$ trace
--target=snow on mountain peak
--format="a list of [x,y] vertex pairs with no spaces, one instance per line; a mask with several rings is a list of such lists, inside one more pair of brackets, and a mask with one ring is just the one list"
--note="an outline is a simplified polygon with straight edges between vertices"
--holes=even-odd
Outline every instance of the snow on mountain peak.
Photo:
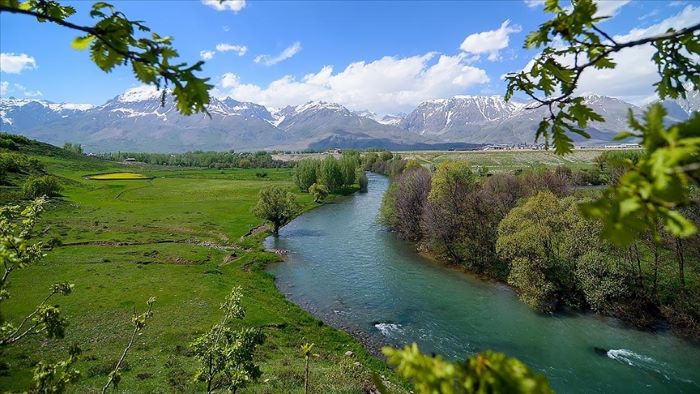
[[156,87],[148,85],[144,85],[133,88],[127,90],[117,98],[118,101],[128,103],[144,101],[154,99],[158,99],[161,97],[162,91],[158,90]]
[[36,99],[23,99],[12,97],[0,99],[0,105],[7,107],[21,107],[31,103],[35,103],[48,108],[53,111],[60,112],[65,110],[70,111],[86,111],[95,107],[90,104],[68,103],[54,103],[49,101]]
[[295,107],[295,112],[300,113],[309,110],[316,110],[327,109],[337,111],[347,111],[347,109],[341,105],[336,103],[331,103],[323,101],[308,101],[307,103],[299,105]]

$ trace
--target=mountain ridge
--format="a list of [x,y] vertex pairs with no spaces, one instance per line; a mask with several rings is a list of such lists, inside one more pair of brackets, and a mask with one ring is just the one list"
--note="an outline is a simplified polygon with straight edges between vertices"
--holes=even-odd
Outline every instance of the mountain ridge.
[[[500,96],[458,96],[424,101],[408,114],[379,115],[370,111],[352,111],[338,103],[313,101],[277,109],[250,102],[239,101],[232,98],[212,98],[208,108],[210,115],[198,114],[187,117],[178,114],[170,95],[161,103],[162,91],[134,87],[98,106],[84,104],[58,103],[33,99],[0,98],[0,130],[17,133],[58,145],[68,141],[81,143],[90,151],[134,150],[161,152],[176,152],[190,150],[246,150],[269,149],[300,150],[308,148],[320,149],[334,147],[398,147],[424,149],[434,146],[452,146],[482,144],[513,144],[532,143],[538,122],[545,115],[545,108],[529,109],[533,103],[515,100],[507,102]],[[596,144],[608,143],[620,131],[626,128],[628,107],[638,114],[644,109],[619,99],[597,95],[586,95],[585,102],[606,118],[605,122],[591,124],[588,130],[593,138],[581,142]],[[664,101],[672,121],[684,120],[700,108],[700,99],[696,90],[685,99]]]

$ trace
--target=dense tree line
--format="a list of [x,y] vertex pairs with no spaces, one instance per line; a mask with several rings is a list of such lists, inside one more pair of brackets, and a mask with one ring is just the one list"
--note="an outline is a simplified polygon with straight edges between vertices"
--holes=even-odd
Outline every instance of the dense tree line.
[[338,159],[331,155],[328,156],[323,159],[317,159],[309,158],[300,160],[297,164],[295,174],[295,180],[296,184],[302,192],[309,192],[314,194],[315,200],[319,202],[329,193],[337,193],[347,189],[358,183],[361,192],[367,191],[367,178],[362,168],[361,163],[360,154],[355,151],[347,151]]
[[[600,237],[603,227],[600,221],[583,217],[578,205],[595,197],[601,191],[591,186],[591,180],[615,182],[621,174],[620,163],[637,160],[638,152],[604,153],[597,161],[597,168],[592,171],[573,171],[569,168],[537,169],[481,176],[465,161],[443,162],[433,170],[421,167],[405,169],[394,177],[381,208],[380,218],[403,238],[417,243],[418,249],[449,263],[459,265],[478,274],[506,282],[515,288],[523,301],[536,310],[549,313],[564,309],[589,310],[622,318],[639,326],[649,326],[666,319],[686,334],[700,335],[700,290],[696,275],[686,266],[700,264],[700,242],[697,236],[687,239],[676,238],[665,232],[660,222],[656,234],[649,230],[627,247],[618,247]],[[700,210],[697,203],[684,210],[686,216],[700,223]],[[372,163],[372,167],[398,168],[398,160],[390,159],[381,164]]]
[[149,164],[175,166],[190,167],[225,168],[278,168],[291,166],[293,163],[286,162],[273,159],[272,154],[266,151],[250,152],[242,152],[238,153],[233,151],[225,152],[201,151],[195,151],[183,153],[141,153],[127,152],[105,153],[98,156],[104,159],[115,161],[123,161],[129,158],[135,159],[136,161]]

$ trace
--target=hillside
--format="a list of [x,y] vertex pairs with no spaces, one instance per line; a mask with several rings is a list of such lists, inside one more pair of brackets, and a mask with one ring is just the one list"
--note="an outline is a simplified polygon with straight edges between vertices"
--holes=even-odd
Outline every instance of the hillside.
[[[313,365],[314,386],[321,392],[351,392],[369,384],[371,372],[393,377],[392,373],[348,334],[333,329],[290,302],[276,290],[273,278],[263,270],[265,265],[280,260],[276,254],[262,251],[265,231],[246,236],[262,222],[250,212],[262,187],[273,185],[292,188],[292,169],[265,169],[265,178],[255,175],[260,169],[206,169],[124,165],[87,157],[21,137],[2,134],[0,140],[16,142],[12,149],[0,148],[0,158],[11,154],[37,163],[41,173],[59,177],[63,189],[60,196],[49,201],[39,227],[42,240],[54,246],[44,250],[46,257],[39,263],[13,272],[9,280],[12,298],[3,303],[2,318],[16,323],[44,297],[51,284],[64,280],[75,285],[70,296],[55,299],[68,323],[65,339],[48,339],[39,335],[27,337],[20,346],[6,346],[2,352],[1,392],[20,392],[29,387],[33,368],[39,360],[56,361],[64,358],[71,343],[78,342],[83,350],[76,368],[83,372],[80,381],[70,386],[72,392],[98,392],[129,337],[132,310],[141,310],[149,296],[155,296],[154,316],[130,350],[119,388],[138,392],[199,392],[204,389],[192,379],[196,365],[188,344],[222,317],[219,305],[234,285],[243,287],[244,325],[263,329],[267,341],[258,351],[255,363],[261,366],[264,381],[254,389],[263,392],[300,392],[303,388],[303,359],[298,356],[298,347],[305,342],[315,343],[314,352],[320,355]],[[87,173],[133,171],[144,174],[144,180],[86,180]],[[294,192],[305,210],[315,206],[308,193]],[[26,203],[23,199],[11,196],[10,203]],[[9,198],[3,186],[0,197]]]

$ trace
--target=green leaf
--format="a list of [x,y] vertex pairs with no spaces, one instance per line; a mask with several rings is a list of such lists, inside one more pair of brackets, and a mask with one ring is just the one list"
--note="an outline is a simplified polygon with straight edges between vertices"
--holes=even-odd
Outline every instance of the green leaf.
[[71,42],[71,46],[76,50],[83,50],[87,48],[94,38],[94,36],[92,35],[88,35],[86,36],[81,36],[77,37]]

